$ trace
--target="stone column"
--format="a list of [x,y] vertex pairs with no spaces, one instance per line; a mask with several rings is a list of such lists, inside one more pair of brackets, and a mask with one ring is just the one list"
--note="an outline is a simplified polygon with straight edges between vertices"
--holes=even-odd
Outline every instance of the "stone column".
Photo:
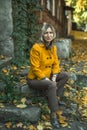
[[13,28],[12,13],[12,5],[11,0],[0,0],[0,55],[3,55],[13,57],[14,53],[14,46],[12,36]]

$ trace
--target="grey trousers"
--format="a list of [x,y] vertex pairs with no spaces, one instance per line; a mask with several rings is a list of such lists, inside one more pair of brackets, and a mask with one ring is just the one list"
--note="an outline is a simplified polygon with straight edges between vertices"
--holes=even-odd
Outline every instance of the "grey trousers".
[[49,109],[52,111],[50,112],[54,112],[58,110],[58,101],[57,96],[61,96],[63,93],[64,86],[66,83],[69,77],[67,73],[63,72],[62,72],[58,74],[56,80],[56,82],[49,80],[39,80],[35,79],[33,80],[27,79],[28,83],[31,88],[39,90],[43,90],[46,91],[47,98]]

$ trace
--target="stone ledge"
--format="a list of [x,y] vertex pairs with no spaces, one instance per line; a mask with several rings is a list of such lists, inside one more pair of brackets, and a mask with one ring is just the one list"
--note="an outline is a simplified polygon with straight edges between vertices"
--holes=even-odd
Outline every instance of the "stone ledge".
[[[37,96],[41,97],[47,94],[46,93],[45,91],[40,91],[32,89],[28,84],[26,84],[16,83],[18,84],[12,87],[14,87],[14,92],[17,94],[21,94],[25,96],[28,96],[33,97],[31,96],[36,97],[34,96],[39,97]],[[76,84],[80,86],[87,87],[87,76],[73,73],[73,74],[70,75],[71,80],[74,80]],[[1,82],[0,83],[0,91],[4,91],[5,83]]]
[[28,121],[32,123],[34,123],[38,122],[39,118],[40,120],[41,109],[38,107],[27,106],[26,108],[18,108],[15,106],[5,106],[4,108],[0,108],[0,121],[4,123],[4,122],[8,121],[12,121],[12,120],[17,122],[18,120],[18,122],[23,121]]

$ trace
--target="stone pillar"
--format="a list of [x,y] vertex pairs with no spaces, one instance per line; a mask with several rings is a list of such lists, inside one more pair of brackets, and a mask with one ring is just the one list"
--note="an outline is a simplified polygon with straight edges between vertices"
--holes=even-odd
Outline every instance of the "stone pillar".
[[11,0],[0,0],[0,55],[11,56],[11,58],[14,54],[14,46],[12,36],[13,28],[12,13],[12,5]]

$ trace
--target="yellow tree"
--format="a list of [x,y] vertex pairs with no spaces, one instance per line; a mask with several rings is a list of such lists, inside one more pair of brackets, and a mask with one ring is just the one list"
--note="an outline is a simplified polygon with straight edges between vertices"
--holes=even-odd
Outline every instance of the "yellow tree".
[[73,18],[74,16],[74,20],[78,25],[82,25],[85,24],[86,26],[87,22],[87,0],[66,0],[69,4],[71,6],[74,8],[74,14]]

